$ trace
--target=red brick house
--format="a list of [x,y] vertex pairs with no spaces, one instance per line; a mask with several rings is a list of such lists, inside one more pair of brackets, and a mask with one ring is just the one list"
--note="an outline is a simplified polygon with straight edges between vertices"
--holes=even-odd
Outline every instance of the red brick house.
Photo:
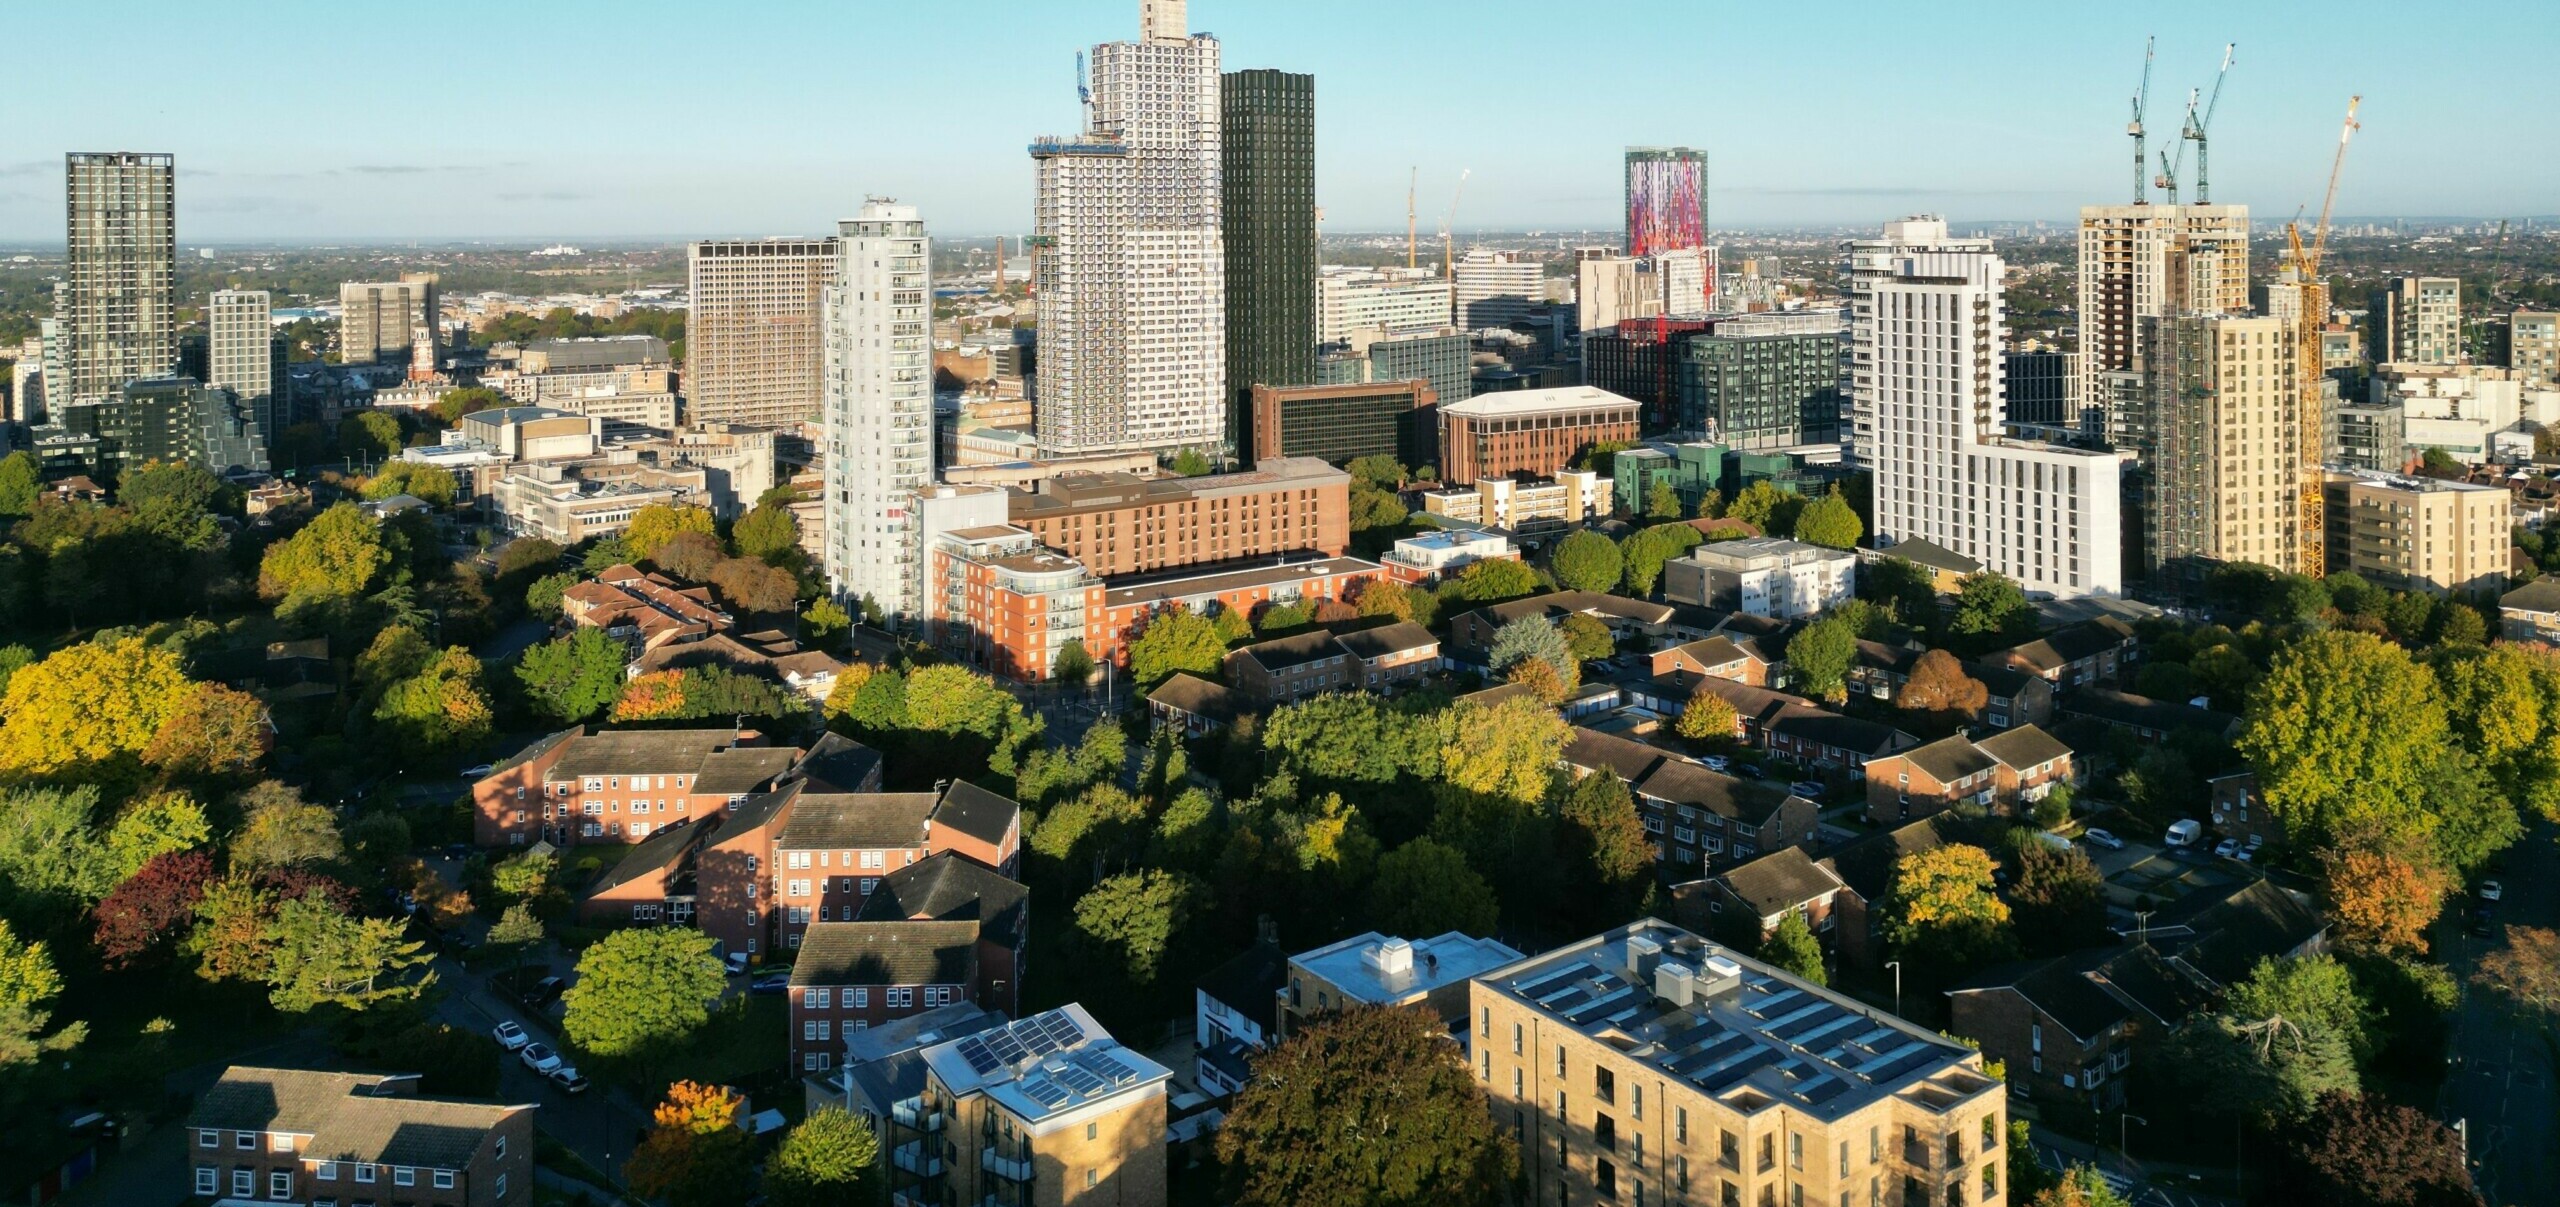
[[2166,1032],[2207,996],[2145,945],[2129,944],[1994,968],[1949,990],[1950,1032],[1978,1042],[1985,1058],[2006,1061],[2011,1091],[2030,1100],[2108,1110],[2123,1108],[2125,1082],[2137,1041],[2147,1033]]
[[1029,924],[1029,899],[1026,887],[968,858],[947,851],[891,874],[863,904],[857,922],[969,922],[978,925],[977,976],[971,999],[983,1007],[1018,1016]]
[[528,1207],[534,1200],[534,1106],[419,1096],[417,1074],[359,1074],[232,1066],[196,1100],[184,1124],[187,1184],[165,1188],[161,1201],[415,1204],[424,1207]]
[[1782,661],[1768,657],[1761,649],[1759,639],[1746,639],[1739,642],[1731,636],[1717,635],[1655,652],[1651,656],[1651,671],[1657,677],[1685,671],[1755,687],[1770,687],[1773,667],[1783,665]]
[[760,735],[728,729],[594,730],[581,725],[540,739],[473,786],[475,843],[482,846],[526,846],[539,839],[564,848],[588,843],[633,844],[672,824],[715,817],[757,792],[768,791],[798,763],[799,748],[763,746]]
[[1238,693],[1222,685],[1178,671],[1147,696],[1149,710],[1157,725],[1174,725],[1186,737],[1197,738],[1230,724],[1240,715],[1250,710],[1250,702]]
[[973,921],[813,922],[800,939],[789,986],[789,1066],[794,1070],[821,1071],[832,1067],[845,1035],[932,1008],[970,999],[980,979],[977,961],[981,924]]
[[1894,825],[1966,802],[1992,809],[2040,801],[2056,783],[2074,783],[2072,751],[2039,727],[2027,724],[1976,741],[1959,734],[1872,761],[1868,765],[1867,792],[1870,821]]
[[784,948],[798,947],[800,934],[812,923],[854,920],[862,904],[888,875],[947,850],[1004,873],[1018,871],[1021,841],[1018,805],[965,781],[952,781],[939,793],[803,793],[795,800],[774,841],[771,903],[778,911],[777,942]]
[[2099,617],[2063,626],[2047,636],[1986,655],[1983,661],[2045,679],[2061,692],[2087,685],[2110,685],[2122,682],[2135,662],[2136,636],[2132,628],[2110,617]]
[[2054,687],[2046,679],[2006,666],[1977,661],[1966,666],[1966,673],[1985,686],[1987,698],[1982,720],[1989,729],[2004,729],[2024,724],[2051,725],[2054,718]]
[[1438,664],[1439,642],[1427,629],[1404,620],[1347,632],[1312,631],[1241,647],[1227,654],[1224,673],[1235,689],[1256,702],[1287,702],[1328,691],[1353,690],[1382,691],[1425,674]]
[[2217,833],[2245,841],[2253,837],[2264,843],[2282,843],[2287,835],[2283,825],[2266,807],[2254,771],[2240,770],[2213,777],[2207,781],[2210,802],[2211,826]]
[[1743,933],[1757,941],[1771,934],[1789,912],[1802,913],[1816,933],[1832,929],[1834,904],[1846,888],[1834,870],[1812,859],[1801,846],[1786,846],[1730,868],[1715,877],[1673,888],[1685,922],[1701,933]]
[[1892,887],[1899,859],[1955,841],[1950,818],[1942,815],[1914,821],[1884,832],[1869,834],[1836,848],[1819,861],[1840,880],[1844,888],[1835,896],[1832,908],[1834,942],[1842,959],[1872,972],[1880,967],[1883,945],[1876,928],[1876,910]]
[[1779,847],[1811,843],[1818,829],[1818,808],[1814,803],[1768,785],[1724,775],[1683,756],[1631,740],[1576,727],[1563,757],[1578,776],[1607,769],[1629,784],[1639,818],[1655,847],[1658,874],[1668,881],[1692,879],[1701,872],[1732,866]]

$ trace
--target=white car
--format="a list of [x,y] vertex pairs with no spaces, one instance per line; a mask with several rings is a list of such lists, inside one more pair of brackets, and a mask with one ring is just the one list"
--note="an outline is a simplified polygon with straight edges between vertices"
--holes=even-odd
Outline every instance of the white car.
[[564,1061],[559,1054],[544,1044],[530,1042],[518,1053],[520,1060],[529,1068],[538,1073],[547,1075],[564,1066]]
[[459,776],[466,779],[477,780],[493,774],[495,769],[494,765],[489,763],[482,763],[460,770]]
[[2502,899],[2502,885],[2496,880],[2485,880],[2479,885],[2478,894],[2479,899],[2484,902],[2496,902]]
[[516,1052],[524,1048],[531,1042],[530,1037],[518,1024],[512,1021],[498,1023],[492,1030],[491,1035],[505,1051]]
[[1731,764],[1729,757],[1718,755],[1708,755],[1702,757],[1701,762],[1711,770],[1720,773],[1728,771]]
[[2121,850],[2125,846],[2124,841],[2107,830],[2099,828],[2090,828],[2082,834],[2083,842],[2110,850]]
[[2234,858],[2239,852],[2241,847],[2237,839],[2225,838],[2216,844],[2213,850],[2214,857],[2223,858]]

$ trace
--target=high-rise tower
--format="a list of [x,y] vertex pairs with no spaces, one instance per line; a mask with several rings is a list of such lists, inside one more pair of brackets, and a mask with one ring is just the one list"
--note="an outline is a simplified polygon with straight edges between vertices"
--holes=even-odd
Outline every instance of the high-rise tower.
[[1684,147],[1627,147],[1625,154],[1626,250],[1631,258],[1701,247],[1706,243],[1708,207],[1706,191],[1707,157],[1705,151]]
[[340,285],[341,318],[338,344],[343,364],[375,364],[405,357],[415,362],[422,334],[426,337],[430,363],[437,343],[436,329],[441,320],[437,276],[432,273],[405,273],[395,282],[350,282]]
[[[2143,320],[2188,312],[2211,314],[2244,313],[2249,305],[2249,220],[2246,206],[2140,204],[2082,207],[2078,256],[2078,376],[2074,384],[2083,427],[2089,435],[2132,445],[2139,437],[2124,426],[2136,411],[2142,386]],[[2182,293],[2172,296],[2172,253],[2184,258]]]
[[784,428],[818,416],[821,408],[821,298],[838,265],[834,238],[772,238],[694,242],[688,249],[689,308],[685,373],[686,421],[723,421],[761,428]]
[[272,446],[287,419],[280,412],[281,386],[287,379],[282,370],[281,347],[273,334],[271,294],[264,290],[222,290],[211,293],[208,308],[209,374],[206,384],[230,390],[255,419],[265,440]]
[[876,197],[867,201],[856,218],[839,223],[833,283],[825,289],[823,302],[824,568],[833,594],[846,599],[868,598],[892,615],[911,619],[921,616],[921,580],[914,495],[932,482],[933,440],[930,255],[925,226],[915,207]]
[[1216,449],[1225,443],[1227,417],[1220,48],[1214,37],[1186,34],[1181,0],[1141,0],[1143,40],[1096,45],[1083,131],[1072,138],[1043,137],[1030,147],[1036,170],[1039,339],[1037,441],[1042,451],[1062,455],[1102,451]]
[[63,377],[47,379],[49,399],[55,406],[103,401],[119,394],[126,382],[173,373],[179,358],[174,308],[174,155],[122,152],[73,153],[66,155],[67,287],[57,294],[57,317],[61,322]]
[[1226,382],[1231,408],[1227,435],[1240,456],[1250,457],[1252,387],[1305,385],[1314,383],[1319,261],[1314,188],[1315,85],[1312,75],[1253,68],[1222,77],[1223,236],[1226,253]]

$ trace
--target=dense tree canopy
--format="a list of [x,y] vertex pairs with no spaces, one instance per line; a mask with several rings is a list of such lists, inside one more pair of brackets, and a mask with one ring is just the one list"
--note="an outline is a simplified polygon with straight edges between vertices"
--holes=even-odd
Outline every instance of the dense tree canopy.
[[547,717],[564,725],[592,719],[618,699],[626,683],[624,646],[598,628],[581,625],[568,636],[538,645],[526,651],[515,671],[532,703]]
[[1151,690],[1178,671],[1215,679],[1223,667],[1226,645],[1210,621],[1179,606],[1149,616],[1137,639],[1130,643],[1128,654],[1131,676],[1141,690]]
[[679,533],[694,532],[708,535],[715,533],[714,518],[708,509],[696,506],[673,504],[653,504],[636,511],[622,536],[631,556],[643,560],[653,560],[660,548]]
[[880,1158],[877,1139],[869,1126],[842,1108],[827,1106],[814,1110],[788,1131],[765,1167],[763,1189],[772,1207],[867,1207],[879,1198]]
[[651,1047],[680,1040],[708,1020],[709,1006],[725,987],[725,975],[707,934],[691,929],[617,930],[587,949],[578,962],[576,982],[564,993],[563,1034],[582,1049],[607,1058],[636,1056]]
[[1864,534],[1863,525],[1852,506],[1836,486],[1824,496],[1805,505],[1794,522],[1793,535],[1798,540],[1835,549],[1853,549]]
[[0,772],[52,776],[125,756],[139,756],[170,719],[184,709],[196,690],[173,653],[132,638],[109,644],[86,642],[70,645],[12,675],[0,707]]
[[2334,1092],[2322,1096],[2313,1110],[2284,1135],[2284,1201],[2324,1207],[2477,1207],[2485,1201],[2473,1185],[2461,1141],[2452,1129],[2421,1111],[2357,1094]]
[[272,600],[293,597],[342,597],[360,594],[392,560],[375,521],[353,503],[339,503],[324,511],[289,538],[268,547],[260,565],[259,594]]
[[1568,589],[1607,593],[1620,582],[1623,566],[1618,546],[1603,534],[1583,529],[1567,536],[1556,545],[1550,557],[1550,567],[1560,585]]
[[1428,838],[1417,838],[1379,857],[1371,890],[1370,917],[1374,925],[1392,934],[1432,937],[1452,930],[1474,935],[1490,934],[1498,922],[1499,906],[1493,888],[1469,864],[1463,853]]
[[1913,952],[1944,976],[1959,969],[1976,967],[2008,957],[2015,949],[2008,904],[1995,894],[1992,857],[1980,847],[1952,843],[1900,857],[1882,910],[1884,935],[1894,947]]
[[1788,641],[1786,659],[1795,686],[1808,694],[1837,702],[1846,699],[1847,677],[1856,657],[1856,635],[1846,623],[1835,617],[1813,621]]

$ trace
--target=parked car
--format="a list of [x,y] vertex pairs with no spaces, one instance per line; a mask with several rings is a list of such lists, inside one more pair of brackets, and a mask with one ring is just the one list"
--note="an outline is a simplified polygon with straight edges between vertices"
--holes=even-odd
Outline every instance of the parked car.
[[2178,847],[2192,846],[2200,842],[2202,833],[2202,824],[2194,819],[2182,819],[2170,824],[2164,832],[2163,839],[2167,845]]
[[1800,780],[1789,784],[1789,790],[1795,795],[1818,801],[1827,793],[1827,787],[1818,781]]
[[749,965],[749,958],[746,953],[738,952],[730,952],[724,956],[724,965],[729,975],[740,975],[746,972]]
[[2502,899],[2502,887],[2499,881],[2493,880],[2483,880],[2478,887],[2477,893],[2480,901],[2496,903]]
[[505,1021],[496,1025],[491,1032],[492,1038],[496,1040],[506,1052],[516,1052],[526,1047],[531,1041],[529,1035],[514,1021]]
[[527,1067],[538,1073],[547,1074],[564,1067],[564,1061],[558,1053],[544,1044],[530,1043],[518,1052],[519,1058]]
[[2084,831],[2082,837],[2086,843],[2110,850],[2122,850],[2125,844],[2123,840],[2106,829],[2092,828]]
[[567,1093],[578,1094],[585,1092],[591,1083],[573,1066],[563,1065],[552,1070],[546,1075],[553,1085]]
[[758,995],[775,995],[785,993],[790,985],[790,974],[786,972],[779,972],[756,978],[750,985],[750,993]]
[[458,773],[460,777],[473,780],[484,778],[494,773],[495,767],[492,763],[481,763],[463,769]]
[[1719,755],[1707,755],[1702,757],[1700,761],[1711,770],[1721,773],[1729,771],[1732,762],[1728,757]]
[[533,984],[525,993],[526,1000],[531,1003],[546,1004],[560,997],[567,986],[563,978],[556,976],[546,976]]
[[1736,773],[1743,777],[1756,779],[1765,777],[1767,773],[1766,768],[1756,763],[1744,763],[1739,766]]
[[2469,933],[2476,937],[2487,938],[2493,934],[2495,929],[2492,914],[2485,908],[2474,911],[2470,922]]
[[2240,848],[2238,840],[2231,838],[2226,838],[2221,840],[2213,847],[2213,854],[2218,858],[2233,858],[2239,854]]
[[2265,841],[2263,835],[2254,833],[2248,836],[2245,845],[2245,850],[2252,853],[2261,849]]

